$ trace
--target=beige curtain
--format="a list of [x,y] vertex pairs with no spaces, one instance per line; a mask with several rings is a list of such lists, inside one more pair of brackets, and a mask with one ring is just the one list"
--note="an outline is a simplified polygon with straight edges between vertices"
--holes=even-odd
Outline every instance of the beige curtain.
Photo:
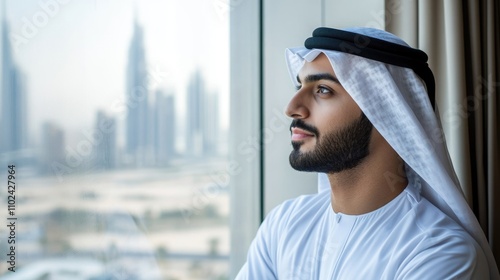
[[429,56],[429,63],[436,79],[436,99],[450,154],[456,172],[468,201],[488,238],[498,265],[500,265],[500,189],[500,152],[499,147],[500,113],[500,68],[498,48],[500,50],[500,3],[496,0],[386,0],[386,30],[403,38],[411,45],[425,51]]

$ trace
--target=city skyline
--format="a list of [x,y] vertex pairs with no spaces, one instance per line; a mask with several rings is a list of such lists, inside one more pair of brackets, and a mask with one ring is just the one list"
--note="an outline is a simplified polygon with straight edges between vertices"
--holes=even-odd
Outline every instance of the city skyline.
[[[11,116],[13,112],[20,115],[31,114],[32,108],[25,105],[35,96],[31,91],[14,93],[12,85],[1,93],[10,92],[9,98],[15,97],[22,101],[18,106],[27,108],[27,110],[2,110],[3,118],[17,120],[10,127],[17,127],[16,133],[11,133],[13,139],[29,138],[26,127],[30,127],[30,142],[9,140],[18,143],[19,147],[9,147],[2,149],[6,151],[21,148],[29,148],[28,159],[38,158],[40,166],[51,160],[62,164],[56,173],[65,173],[64,157],[76,153],[82,141],[92,140],[93,132],[102,130],[93,119],[104,118],[113,123],[113,133],[97,144],[91,141],[91,149],[102,152],[104,146],[112,150],[105,153],[104,157],[110,157],[102,164],[103,169],[111,169],[115,167],[132,166],[138,167],[143,166],[165,165],[171,159],[179,155],[199,157],[217,155],[220,149],[216,144],[221,136],[220,92],[208,87],[203,69],[196,67],[189,73],[184,96],[175,89],[164,87],[159,79],[166,78],[147,70],[147,53],[143,27],[137,18],[138,13],[134,11],[133,32],[128,42],[127,67],[127,71],[122,72],[126,85],[121,95],[116,98],[121,102],[111,104],[111,110],[95,106],[90,117],[80,124],[69,128],[64,125],[66,119],[54,118],[34,121],[30,119]],[[10,55],[15,47],[11,30],[7,30],[9,26],[5,14],[2,18],[2,75],[20,76],[14,56]],[[82,156],[87,161],[86,165],[91,167],[104,156],[95,154]],[[197,118],[197,128],[193,129],[189,124],[193,118]],[[179,106],[179,99],[185,99],[185,103]],[[48,144],[53,142],[60,143],[59,146]],[[192,107],[193,102],[198,103],[196,108]],[[3,122],[2,129],[9,127]],[[43,152],[48,148],[52,153]],[[22,89],[20,82],[16,88]],[[192,139],[201,141],[196,144]],[[143,137],[135,139],[137,134]],[[194,147],[194,149],[185,149],[185,147]],[[7,11],[3,7],[2,14]],[[7,100],[4,93],[2,99]],[[94,156],[94,160],[86,159]],[[51,110],[56,113],[58,108]],[[193,94],[198,97],[193,100]],[[47,167],[40,169],[48,171]],[[6,88],[4,81],[1,85]],[[223,116],[222,121],[227,121]],[[101,142],[106,141],[106,146]],[[131,97],[131,93],[137,96]]]
[[[223,174],[228,164],[229,85],[228,70],[228,23],[211,2],[200,0],[177,1],[79,0],[34,0],[14,1],[0,0],[0,79],[19,82],[0,82],[0,117],[12,123],[0,122],[2,132],[13,131],[11,139],[0,143],[0,161],[6,165],[15,165],[18,187],[16,191],[16,218],[22,226],[16,229],[16,263],[16,274],[7,271],[7,262],[0,265],[0,278],[22,277],[31,278],[66,275],[88,279],[107,278],[117,276],[141,279],[227,279],[229,272],[230,236],[229,221],[230,197],[228,183],[215,179],[216,174]],[[189,139],[197,138],[199,144],[194,155]],[[187,124],[195,118],[197,124],[195,129],[190,129]],[[191,11],[192,4],[199,5],[199,10]],[[43,265],[47,262],[54,262],[53,268]],[[7,234],[5,227],[0,233]]]
[[[84,1],[72,1],[66,4],[60,4],[52,15],[48,14],[48,23],[42,27],[37,27],[37,34],[22,44],[12,38],[20,37],[30,24],[36,24],[33,16],[45,12],[44,7],[36,1],[29,0],[21,2],[3,0],[7,5],[7,18],[11,27],[11,41],[14,51],[13,56],[25,73],[28,81],[26,86],[29,97],[28,108],[29,136],[37,138],[42,134],[41,128],[44,122],[56,123],[66,131],[67,145],[75,145],[81,140],[83,131],[93,129],[92,119],[96,111],[100,110],[114,116],[119,120],[124,119],[124,104],[126,100],[123,94],[126,86],[125,76],[129,45],[134,27],[134,14],[144,30],[144,47],[148,50],[146,59],[148,76],[156,83],[151,89],[152,93],[158,90],[174,96],[177,121],[180,125],[176,149],[184,150],[186,146],[182,137],[187,134],[184,130],[187,114],[187,84],[192,72],[199,71],[206,77],[207,91],[219,94],[219,106],[218,118],[223,129],[227,129],[228,125],[228,62],[227,50],[228,32],[224,17],[213,7],[213,3],[202,3],[198,6],[206,6],[203,12],[189,11],[193,16],[200,12],[198,20],[206,25],[218,27],[194,37],[190,35],[192,27],[183,23],[189,20],[179,15],[188,11],[190,4],[157,1],[137,2],[135,13],[133,1],[108,1],[90,4]],[[193,43],[199,39],[204,42],[203,48],[199,48]],[[123,122],[118,121],[118,130],[124,130]],[[123,146],[125,139],[118,139],[118,144]],[[185,42],[184,47],[174,43],[179,41]],[[35,145],[41,146],[39,138]]]

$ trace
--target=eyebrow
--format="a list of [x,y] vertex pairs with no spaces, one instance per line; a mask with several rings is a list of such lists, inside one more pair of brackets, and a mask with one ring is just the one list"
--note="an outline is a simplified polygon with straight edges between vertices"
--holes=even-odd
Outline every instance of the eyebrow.
[[[312,74],[305,77],[305,83],[309,83],[314,82],[321,80],[329,80],[340,85],[340,83],[338,79],[332,75],[328,73],[320,73],[318,74]],[[300,79],[298,74],[296,78],[299,84],[303,84],[302,83]]]

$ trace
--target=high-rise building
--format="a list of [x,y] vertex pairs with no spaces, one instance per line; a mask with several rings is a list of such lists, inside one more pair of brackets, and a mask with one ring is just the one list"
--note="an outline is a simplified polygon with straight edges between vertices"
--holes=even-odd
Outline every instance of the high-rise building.
[[126,146],[125,152],[134,160],[136,165],[144,165],[148,159],[146,158],[148,147],[151,143],[149,127],[148,100],[149,91],[148,87],[146,63],[144,44],[144,36],[142,27],[138,23],[136,18],[134,25],[134,30],[128,54],[128,61],[126,77],[126,91],[127,109],[128,113],[126,119]]
[[64,131],[59,126],[51,122],[47,122],[42,125],[41,150],[39,166],[42,173],[50,173],[57,172],[63,165],[67,168],[65,160],[65,140]]
[[153,108],[154,114],[154,139],[155,161],[158,166],[166,165],[175,155],[175,139],[177,131],[175,125],[176,121],[175,114],[175,100],[173,94],[165,95],[162,90],[157,90],[155,98],[155,104]]
[[187,126],[186,145],[187,143],[186,154],[190,156],[198,157],[203,155],[203,128],[202,130],[204,111],[203,98],[205,95],[205,84],[202,75],[198,69],[191,76],[187,88]]
[[218,151],[218,145],[220,136],[219,117],[219,102],[217,93],[212,93],[204,95],[204,101],[203,106],[205,107],[203,111],[204,112],[202,129],[203,133],[203,150],[205,155],[209,156],[213,156],[217,155]]
[[0,64],[0,101],[0,152],[7,152],[16,151],[26,147],[27,141],[26,99],[23,78],[14,60],[9,38],[9,29],[5,14],[5,2],[2,1],[3,5],[1,15],[1,32],[0,37],[1,43]]
[[198,69],[192,75],[187,88],[187,147],[187,154],[194,157],[205,156],[212,156],[217,154],[217,146],[220,129],[219,125],[218,94],[208,94],[203,77]]
[[94,131],[97,136],[95,140],[94,154],[93,158],[95,162],[96,169],[107,170],[116,168],[116,152],[117,148],[116,131],[116,123],[115,119],[107,115],[103,111],[98,111],[96,117],[96,121]]

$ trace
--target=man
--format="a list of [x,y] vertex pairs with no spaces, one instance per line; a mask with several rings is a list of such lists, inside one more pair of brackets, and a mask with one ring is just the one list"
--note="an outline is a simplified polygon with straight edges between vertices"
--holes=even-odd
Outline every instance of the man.
[[305,43],[306,48],[287,49],[287,60],[291,77],[296,82],[297,90],[286,110],[286,114],[293,119],[291,126],[291,140],[293,149],[290,155],[290,163],[296,170],[326,173],[327,179],[321,177],[319,194],[302,196],[285,202],[271,211],[262,224],[249,250],[247,261],[236,279],[496,279],[500,278],[489,246],[473,214],[465,202],[449,159],[439,124],[433,109],[434,79],[427,65],[427,56],[422,51],[414,49],[392,34],[377,29],[361,28],[342,30],[319,27]]

